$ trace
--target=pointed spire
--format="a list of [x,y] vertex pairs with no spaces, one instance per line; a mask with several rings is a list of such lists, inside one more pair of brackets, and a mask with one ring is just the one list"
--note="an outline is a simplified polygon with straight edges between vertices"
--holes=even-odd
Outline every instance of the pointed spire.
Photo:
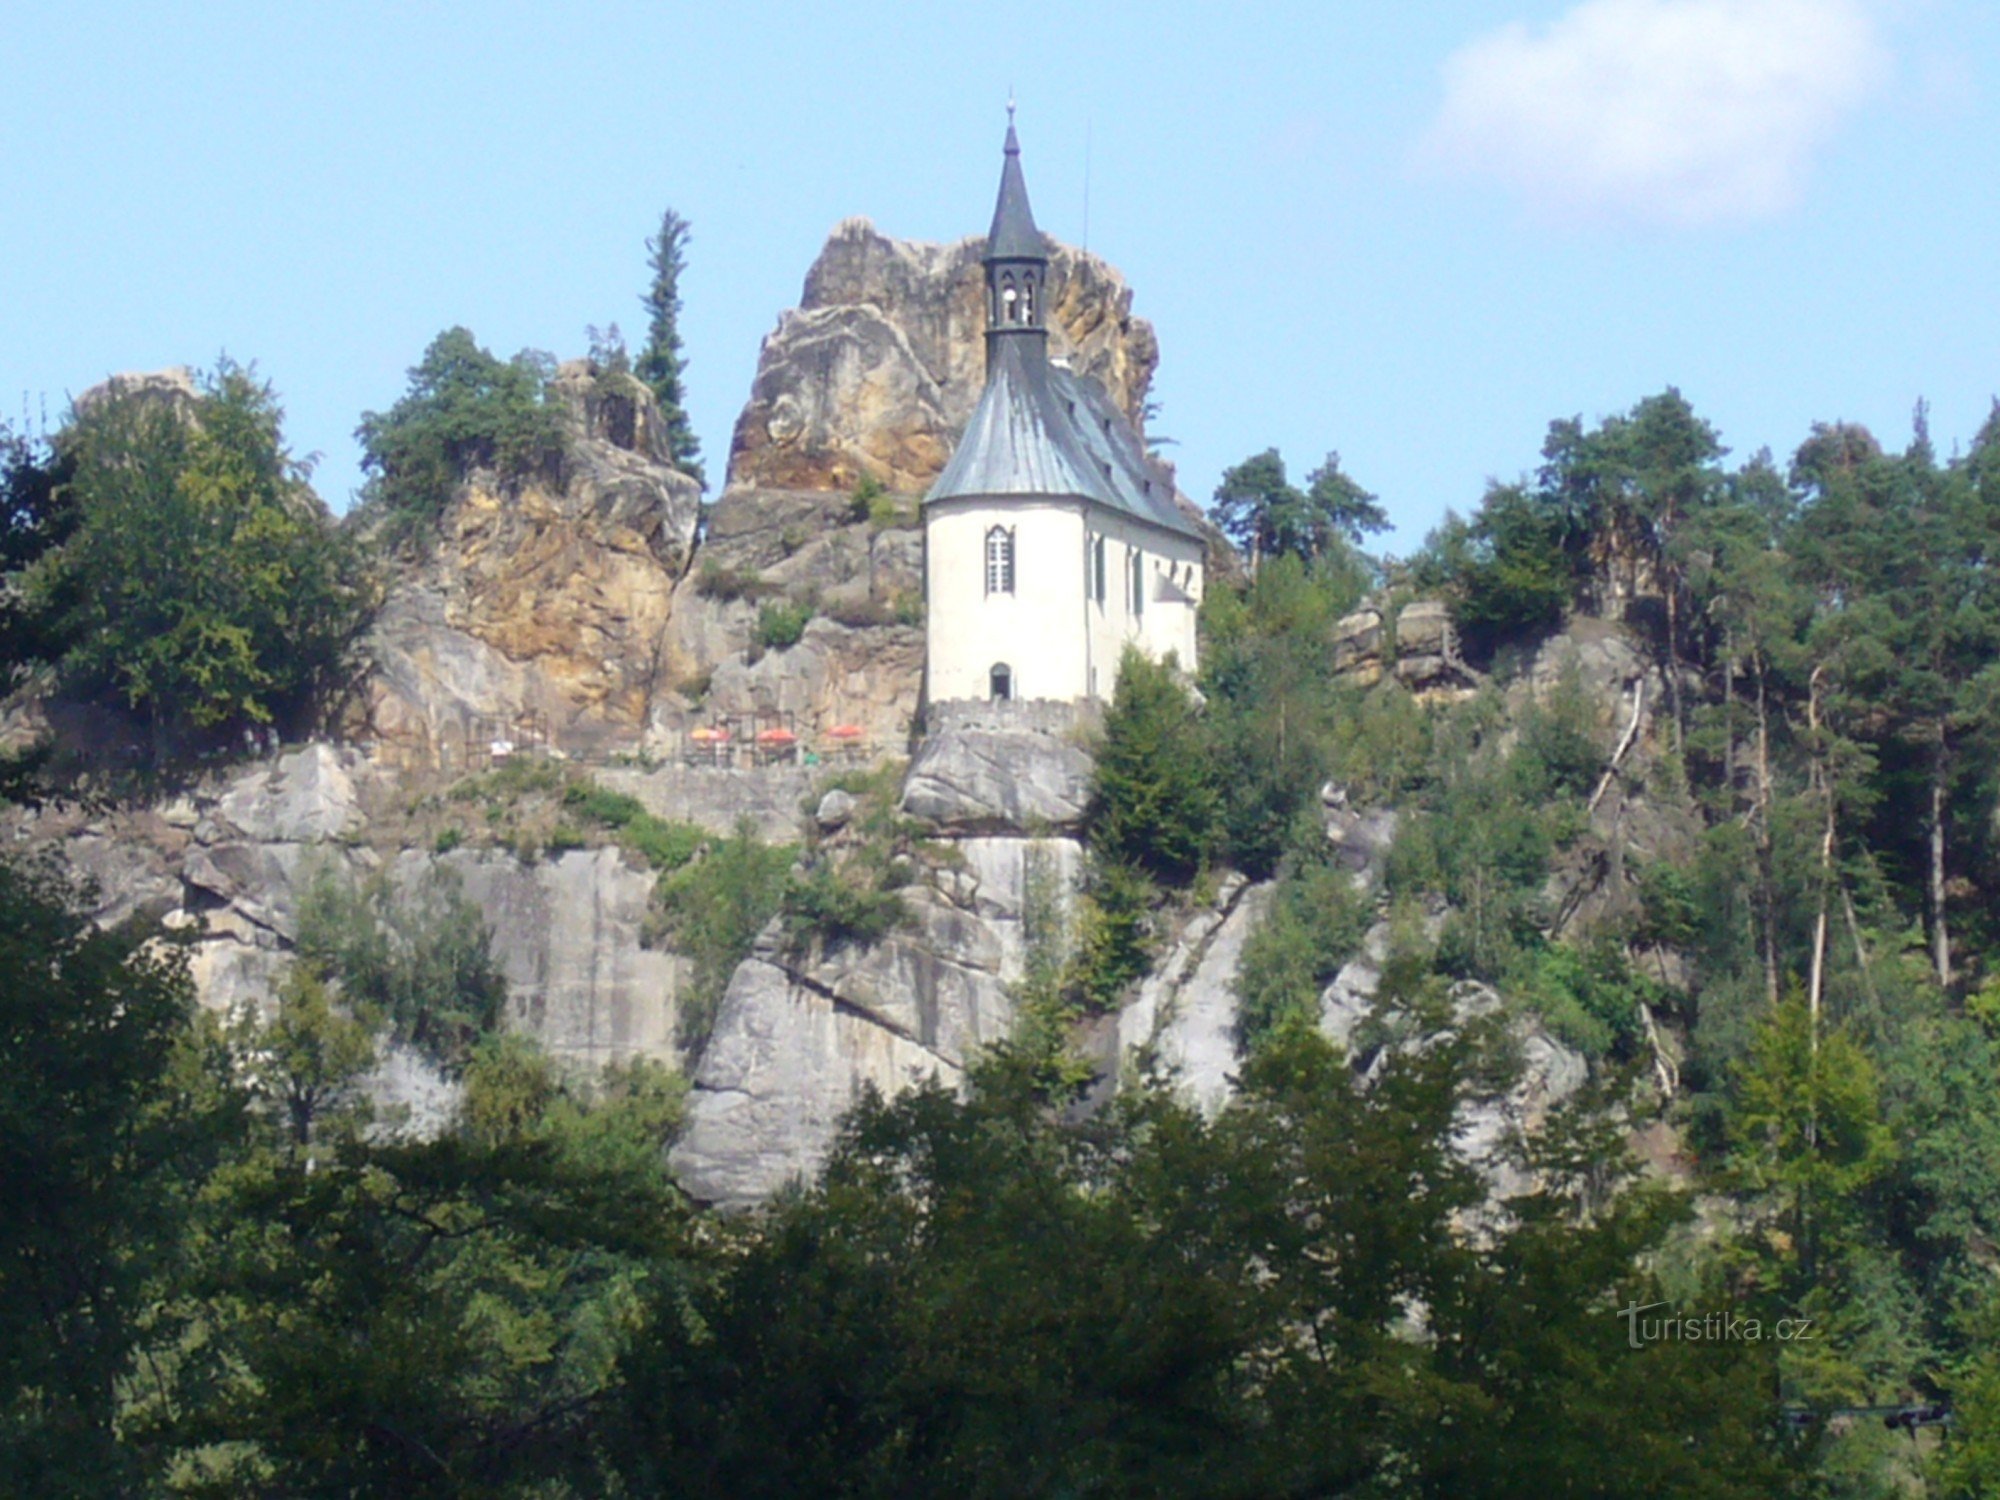
[[1005,139],[1003,171],[985,259],[1047,259],[1042,237],[1035,224],[1020,164],[1020,150],[1014,123],[1015,106],[1010,92],[1008,104],[1008,127]]

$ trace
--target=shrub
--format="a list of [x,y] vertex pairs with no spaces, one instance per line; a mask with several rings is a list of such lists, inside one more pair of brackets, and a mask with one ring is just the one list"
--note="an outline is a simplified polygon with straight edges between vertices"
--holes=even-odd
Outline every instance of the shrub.
[[756,570],[737,570],[711,558],[704,561],[696,579],[696,591],[700,596],[726,602],[741,600],[753,601],[767,596],[776,591],[777,586],[766,582]]
[[574,782],[564,792],[564,807],[572,813],[614,831],[620,844],[643,857],[654,869],[665,872],[677,869],[693,859],[709,836],[696,825],[667,821],[652,815],[635,797],[607,789],[590,780]]
[[869,475],[863,475],[851,493],[848,510],[849,521],[858,522],[871,519],[876,504],[886,497],[886,490],[880,481]]
[[907,920],[909,913],[901,898],[879,878],[872,880],[820,864],[803,874],[794,874],[787,881],[782,902],[783,932],[786,948],[796,956],[816,942],[825,951],[850,943],[873,944]]
[[1129,866],[1103,861],[1097,863],[1078,901],[1075,941],[1065,991],[1073,1003],[1093,1013],[1109,1013],[1123,1003],[1127,989],[1149,970],[1154,949],[1151,910],[1157,893],[1145,874]]
[[1239,1043],[1246,1053],[1283,1026],[1317,1023],[1321,993],[1361,944],[1372,912],[1346,872],[1320,856],[1299,854],[1289,857],[1281,871],[1269,913],[1245,944],[1236,982],[1239,1005]]
[[753,637],[756,647],[767,650],[784,650],[798,643],[815,612],[811,601],[773,601],[761,606]]
[[1590,1056],[1631,1057],[1643,1035],[1637,1008],[1641,1002],[1661,1000],[1657,985],[1634,971],[1622,949],[1607,940],[1582,949],[1565,943],[1545,944],[1526,951],[1502,979],[1505,993],[1537,1013],[1556,1036]]
[[297,947],[300,956],[322,980],[337,982],[348,1005],[386,1017],[398,1039],[416,1046],[449,1072],[462,1069],[477,1041],[500,1024],[507,987],[491,954],[489,934],[479,910],[465,899],[454,875],[434,867],[412,885],[395,886],[382,874],[358,884],[329,866],[310,877],[299,905]]
[[680,1043],[691,1052],[705,1043],[732,973],[751,951],[757,937],[781,905],[794,852],[789,846],[764,846],[746,820],[730,838],[710,838],[698,857],[662,877],[656,890],[657,915],[649,925],[649,935],[692,960],[694,974],[680,1005]]

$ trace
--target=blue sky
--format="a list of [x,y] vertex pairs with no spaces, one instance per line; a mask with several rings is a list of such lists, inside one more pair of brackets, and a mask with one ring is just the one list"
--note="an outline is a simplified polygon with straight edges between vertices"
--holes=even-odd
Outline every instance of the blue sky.
[[1205,500],[1226,464],[1276,444],[1301,473],[1331,448],[1389,507],[1404,552],[1450,507],[1473,507],[1487,479],[1530,469],[1549,418],[1616,411],[1676,383],[1738,452],[1793,449],[1814,420],[1858,419],[1898,443],[1921,395],[1941,449],[1971,437],[2000,389],[2000,8],[1987,0],[1547,0],[1056,7],[323,4],[12,4],[0,18],[9,81],[0,93],[0,416],[18,423],[115,371],[252,359],[283,396],[294,448],[321,453],[318,487],[339,508],[360,479],[352,430],[362,410],[390,405],[429,338],[460,322],[496,351],[583,352],[586,324],[640,330],[645,239],[670,203],[695,225],[684,292],[692,414],[715,474],[767,333],[835,221],[862,213],[892,235],[945,240],[985,228],[1010,85],[1018,96],[1028,180],[1042,227],[1070,241],[1088,242],[1124,270],[1163,344],[1157,394],[1186,490]]

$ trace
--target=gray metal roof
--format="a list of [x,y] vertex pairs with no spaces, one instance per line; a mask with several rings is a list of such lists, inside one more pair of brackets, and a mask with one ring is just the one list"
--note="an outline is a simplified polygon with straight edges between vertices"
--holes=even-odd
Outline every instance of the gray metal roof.
[[990,232],[985,259],[1047,259],[1047,251],[1043,239],[1035,224],[1020,163],[1018,142],[1009,107],[1010,117],[1004,146],[1003,171]]
[[1171,485],[1155,472],[1129,422],[1097,381],[1047,361],[1043,339],[995,339],[986,388],[947,466],[925,498],[925,504],[956,498],[1021,497],[1081,498],[1198,540],[1203,533],[1176,505]]

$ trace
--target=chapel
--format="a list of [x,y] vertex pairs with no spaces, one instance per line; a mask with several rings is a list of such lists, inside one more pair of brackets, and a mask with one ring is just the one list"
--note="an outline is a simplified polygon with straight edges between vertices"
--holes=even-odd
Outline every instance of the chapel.
[[969,700],[1110,700],[1127,644],[1159,660],[1172,653],[1187,672],[1196,666],[1196,614],[1202,593],[1205,544],[1198,526],[1177,504],[1170,475],[1149,456],[1141,436],[1097,381],[1049,351],[1050,257],[1030,209],[1011,106],[1000,185],[985,254],[986,370],[984,390],[952,458],[923,501],[928,699],[934,703]]

